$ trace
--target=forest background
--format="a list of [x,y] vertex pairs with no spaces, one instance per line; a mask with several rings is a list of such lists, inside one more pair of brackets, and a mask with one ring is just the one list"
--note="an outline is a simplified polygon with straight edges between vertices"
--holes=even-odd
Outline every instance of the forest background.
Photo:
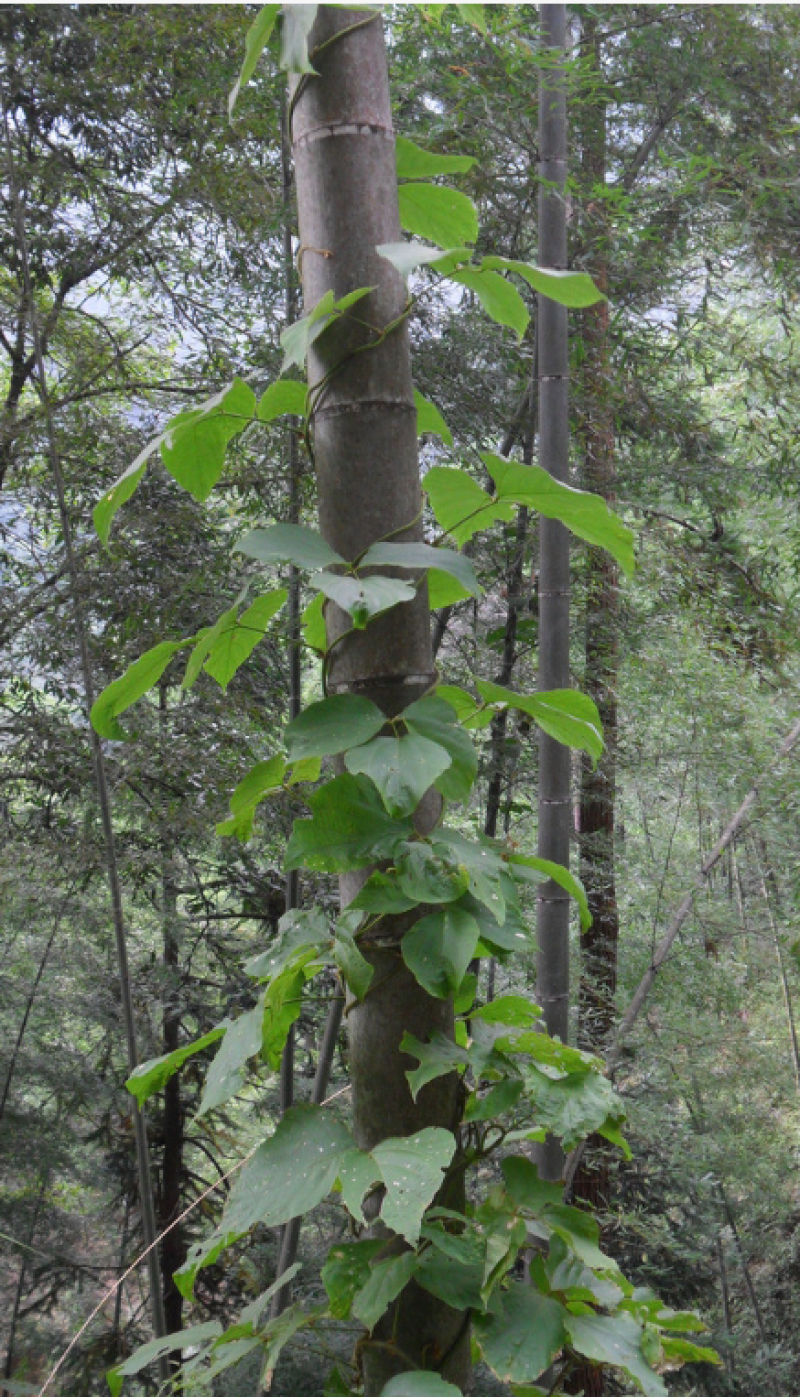
[[[619,923],[616,1006],[623,1013],[698,869],[796,718],[798,525],[795,438],[798,201],[796,176],[798,17],[793,6],[570,6],[570,265],[594,274],[610,305],[570,316],[574,481],[606,490],[638,535],[638,571],[613,591],[614,673],[593,674],[613,763],[595,856],[576,832],[576,868],[602,867],[594,902]],[[280,117],[284,77],[266,59],[229,123],[227,105],[251,14],[245,6],[4,6],[0,12],[7,164],[24,199],[30,275],[44,336],[55,426],[97,689],[162,637],[192,634],[235,601],[247,569],[229,545],[243,524],[290,518],[293,468],[286,430],[234,443],[215,491],[202,506],[152,468],[103,549],[90,522],[94,504],[168,418],[241,374],[259,391],[281,370],[280,334],[294,314],[284,238],[291,209]],[[6,1377],[37,1383],[106,1288],[140,1249],[132,1122],[102,823],[94,783],[63,524],[36,375],[19,230],[7,181],[2,212],[2,752],[0,1147],[0,1332]],[[634,1279],[705,1315],[726,1365],[689,1369],[674,1380],[679,1391],[796,1393],[800,1368],[796,1288],[800,1259],[797,1135],[800,1069],[793,1015],[798,978],[797,785],[790,760],[769,776],[745,825],[703,886],[625,1048],[618,1072],[634,1160],[612,1165],[604,1243]],[[253,1004],[241,964],[273,935],[284,906],[283,852],[297,796],[261,806],[251,842],[215,834],[243,771],[268,753],[288,711],[289,671],[279,619],[224,695],[207,675],[183,698],[166,685],[136,712],[137,741],[106,751],[141,1057],[155,1057]],[[428,148],[475,157],[456,183],[479,205],[482,252],[536,260],[536,10],[493,6],[486,36],[451,8],[396,6],[386,13],[397,130]],[[454,440],[423,436],[423,465],[478,462],[479,448],[526,453],[536,438],[529,404],[536,318],[522,339],[486,319],[470,291],[426,294],[412,321],[415,386],[440,409]],[[470,671],[523,692],[535,685],[537,543],[508,534],[481,548],[495,581],[484,598],[441,609],[434,629],[441,677],[458,685]],[[158,1222],[165,1223],[229,1169],[279,1112],[278,1079],[262,1065],[225,1110],[195,1119],[203,1074],[191,1063],[150,1119]],[[486,729],[475,816],[523,847],[536,827],[536,745],[522,714]],[[104,1370],[147,1336],[145,1268],[109,1304],[68,1360],[59,1391],[101,1392]],[[265,1231],[198,1288],[197,1317],[226,1316],[275,1269],[275,1238]],[[592,550],[573,545],[573,679],[588,686],[603,585]],[[284,1356],[275,1391],[314,1391],[316,1359],[300,1342]],[[298,1091],[309,1090],[323,1011],[296,1024]],[[534,992],[534,962],[512,973],[497,965],[490,992]],[[177,1234],[165,1276],[215,1207],[212,1195]],[[301,1259],[313,1260],[336,1221],[324,1215],[301,1235]],[[310,470],[300,464],[298,511],[313,520]],[[320,878],[303,895],[332,906],[333,881]],[[304,699],[315,697],[319,670],[310,659],[302,672]],[[330,1089],[347,1087],[345,1035]],[[588,777],[574,761],[576,808]],[[601,438],[604,481],[589,472]],[[581,981],[581,945],[575,924],[575,984]]]

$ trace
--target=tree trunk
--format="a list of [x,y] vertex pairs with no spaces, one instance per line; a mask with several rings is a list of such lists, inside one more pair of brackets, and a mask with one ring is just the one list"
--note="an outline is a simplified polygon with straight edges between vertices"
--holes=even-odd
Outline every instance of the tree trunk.
[[[552,64],[542,69],[539,108],[540,191],[539,196],[539,263],[546,268],[567,268],[567,235],[564,196],[566,173],[566,88],[563,61],[566,27],[566,5],[546,3],[540,7],[542,49],[551,53]],[[568,369],[567,309],[541,294],[538,299],[538,352],[540,463],[559,482],[569,481]],[[570,576],[569,533],[558,520],[540,519],[539,656],[538,684],[541,691],[569,687],[569,622]],[[537,972],[538,995],[547,1032],[567,1041],[569,1004],[569,898],[565,891],[551,880],[539,886],[537,914],[538,961]],[[538,855],[564,865],[569,865],[571,809],[571,756],[568,748],[542,732],[539,745]],[[562,1178],[564,1158],[559,1141],[550,1138],[535,1151],[541,1176],[553,1181]]]
[[[388,74],[380,17],[376,12],[321,6],[311,37],[311,57],[319,76],[294,82],[293,137],[305,311],[309,311],[330,288],[337,298],[362,286],[376,288],[358,305],[358,322],[345,322],[322,336],[308,354],[311,389],[327,380],[312,413],[321,533],[345,558],[353,558],[390,531],[400,540],[421,539],[419,466],[408,335],[403,319],[375,346],[357,354],[403,315],[407,298],[403,280],[375,250],[377,244],[399,241],[400,231]],[[453,1032],[453,1004],[427,996],[401,962],[398,943],[409,922],[399,920],[378,946],[365,948],[375,971],[371,993],[348,1014],[354,1131],[359,1147],[370,1148],[391,1135],[407,1135],[429,1125],[457,1129],[460,1089],[454,1076],[430,1084],[413,1103],[405,1075],[409,1062],[398,1049],[405,1030],[426,1041],[436,1031]],[[424,587],[412,602],[392,610],[335,645],[328,668],[328,692],[364,694],[393,716],[427,692],[435,682],[427,598]],[[438,1368],[446,1379],[465,1387],[469,1376],[469,1329],[464,1317],[411,1284],[389,1310],[362,1349],[366,1397],[376,1397],[391,1376],[412,1366]],[[350,630],[350,618],[329,603],[327,614],[328,646]],[[439,815],[440,799],[431,791],[416,812],[419,828],[430,828]],[[347,904],[363,880],[362,874],[341,877],[341,900]]]

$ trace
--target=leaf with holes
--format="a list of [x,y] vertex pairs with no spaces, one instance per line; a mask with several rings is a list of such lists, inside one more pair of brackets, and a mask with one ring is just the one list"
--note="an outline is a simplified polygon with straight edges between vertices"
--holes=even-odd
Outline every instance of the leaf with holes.
[[387,1190],[381,1210],[381,1218],[385,1225],[413,1244],[418,1240],[423,1214],[443,1182],[443,1172],[451,1162],[456,1148],[455,1137],[448,1131],[435,1127],[428,1127],[408,1137],[384,1140],[371,1152]]

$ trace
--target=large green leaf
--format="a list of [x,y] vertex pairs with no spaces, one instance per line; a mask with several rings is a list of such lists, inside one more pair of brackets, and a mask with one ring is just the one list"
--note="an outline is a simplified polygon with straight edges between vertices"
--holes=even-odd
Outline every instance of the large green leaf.
[[259,421],[270,422],[282,416],[289,415],[305,417],[306,413],[308,389],[306,384],[295,380],[289,380],[281,378],[270,385],[259,400],[257,414]]
[[347,752],[344,759],[346,768],[352,773],[367,775],[376,786],[389,814],[396,818],[411,814],[427,791],[437,779],[451,764],[450,754],[441,746],[414,732],[402,737],[377,737],[366,745]]
[[215,395],[200,407],[181,413],[169,424],[161,445],[161,456],[164,464],[174,479],[201,503],[209,496],[222,471],[227,447],[231,439],[242,432],[255,418],[256,399],[251,387],[237,377],[230,385]]
[[369,989],[374,973],[373,968],[361,953],[353,936],[339,921],[333,947],[333,958],[348,988],[358,1000],[363,1000]]
[[445,607],[449,607],[470,598],[472,594],[470,590],[464,587],[452,574],[432,568],[427,572],[427,583],[429,607],[432,611]]
[[289,966],[301,964],[304,953],[308,950],[315,952],[322,946],[331,943],[332,933],[328,918],[321,907],[312,906],[290,910],[280,918],[278,938],[264,951],[247,961],[244,968],[247,975],[260,979],[269,980],[280,974]]
[[396,863],[397,882],[401,892],[415,903],[450,903],[457,899],[469,887],[469,874],[448,847],[435,847],[426,841],[413,841],[403,850]]
[[235,626],[240,604],[246,594],[246,589],[243,589],[235,603],[224,611],[212,626],[203,628],[199,633],[188,659],[181,687],[186,690],[190,689],[196,681],[208,656],[223,632]]
[[165,433],[161,433],[148,443],[110,489],[101,498],[93,510],[93,521],[98,535],[103,543],[107,545],[113,520],[120,507],[135,493],[146,471],[148,460],[159,449]]
[[352,1311],[355,1317],[361,1320],[367,1329],[371,1330],[392,1302],[408,1283],[417,1268],[417,1259],[414,1251],[406,1251],[400,1255],[374,1264],[369,1277],[352,1304]]
[[395,821],[387,814],[380,797],[370,780],[345,773],[328,783],[308,798],[314,819],[296,821],[288,844],[285,866],[287,870],[304,867],[321,872],[341,872],[361,868],[381,858],[390,857],[401,842],[413,832],[409,821]]
[[436,520],[443,531],[451,535],[459,545],[463,545],[477,532],[487,528],[496,520],[509,521],[514,517],[514,505],[509,501],[495,501],[465,470],[435,465],[423,476],[423,487],[428,495]]
[[376,1184],[380,1183],[380,1176],[377,1165],[371,1154],[352,1148],[341,1160],[338,1180],[343,1200],[351,1215],[359,1225],[364,1224],[362,1205],[365,1194]]
[[466,156],[442,154],[425,150],[408,139],[398,135],[396,139],[396,162],[398,179],[425,179],[445,174],[467,172],[476,162],[474,158]]
[[482,1309],[481,1291],[484,1263],[480,1257],[467,1264],[458,1264],[451,1258],[434,1249],[428,1249],[421,1258],[415,1276],[418,1284],[457,1310]]
[[561,865],[538,857],[513,854],[509,856],[509,872],[515,877],[525,878],[527,870],[531,881],[539,882],[545,879],[551,879],[569,893],[577,902],[582,930],[587,930],[591,925],[592,919],[584,886],[568,869]]
[[454,685],[437,685],[435,695],[448,703],[454,710],[461,726],[469,730],[486,728],[491,724],[493,716],[492,710],[476,699],[464,689]]
[[414,396],[417,413],[417,435],[430,434],[439,435],[446,445],[453,445],[453,438],[450,429],[435,404],[426,398],[415,389]]
[[290,73],[316,73],[309,59],[308,44],[308,37],[316,19],[318,4],[293,4],[282,6],[281,44],[280,59],[281,67]]
[[394,1377],[383,1387],[380,1397],[460,1397],[460,1389],[445,1380],[437,1373],[430,1371],[413,1371],[400,1374]]
[[575,489],[557,481],[542,467],[524,465],[490,452],[482,452],[481,456],[496,486],[499,500],[529,507],[550,518],[559,519],[576,535],[609,551],[626,573],[631,574],[635,569],[634,535],[599,495]]
[[416,594],[414,586],[403,580],[379,575],[367,577],[342,576],[326,571],[314,573],[310,580],[310,585],[319,589],[352,617],[354,627],[363,630],[371,619],[401,603],[411,601]]
[[241,90],[250,80],[254,73],[263,50],[271,35],[279,12],[281,8],[280,4],[269,4],[261,7],[247,32],[245,43],[245,56],[237,79],[228,96],[228,112],[231,119]]
[[667,1389],[663,1380],[648,1364],[642,1352],[642,1329],[629,1314],[618,1313],[610,1316],[591,1314],[566,1314],[564,1322],[571,1346],[584,1357],[596,1362],[611,1365],[622,1369],[648,1397],[666,1397]]
[[433,265],[440,271],[450,271],[457,265],[470,259],[471,249],[462,247],[446,249],[431,248],[424,244],[414,241],[403,241],[396,243],[378,245],[375,250],[396,268],[403,276],[408,276],[421,265]]
[[522,297],[513,285],[496,271],[471,268],[460,268],[449,275],[449,279],[463,285],[478,298],[484,310],[495,322],[514,330],[520,341],[524,335],[530,319],[528,310]]
[[526,1089],[532,1103],[532,1113],[538,1126],[544,1127],[561,1138],[565,1149],[571,1150],[586,1136],[594,1132],[603,1133],[607,1120],[616,1125],[625,1117],[620,1101],[608,1079],[596,1072],[574,1073],[555,1080],[534,1069],[526,1072]]
[[124,674],[105,688],[97,698],[91,709],[91,722],[97,733],[102,737],[115,740],[125,740],[129,735],[117,721],[118,716],[154,687],[161,678],[174,654],[193,643],[190,639],[176,642],[163,641],[148,651],[128,667]]
[[219,1321],[213,1320],[196,1325],[141,1345],[131,1356],[107,1374],[108,1383],[113,1397],[117,1397],[122,1387],[124,1377],[134,1375],[164,1355],[205,1342],[206,1340],[220,1336],[222,1332],[222,1326]]
[[284,605],[288,597],[287,589],[278,589],[256,598],[250,606],[233,623],[223,630],[212,647],[204,665],[206,671],[225,691],[233,676],[250,655],[258,643],[264,639],[270,621]]
[[299,1104],[286,1111],[271,1138],[261,1145],[239,1175],[233,1187],[219,1228],[220,1232],[245,1232],[259,1221],[272,1228],[309,1212],[328,1194],[337,1176],[340,1160],[354,1145],[347,1127],[326,1109],[308,1104]]
[[466,556],[453,550],[433,546],[422,542],[394,543],[379,542],[373,545],[360,560],[359,568],[383,565],[412,569],[434,569],[447,572],[456,578],[470,595],[479,596],[482,591],[471,562]]
[[486,702],[510,707],[531,715],[538,725],[552,737],[568,746],[586,751],[595,763],[603,750],[602,725],[596,705],[588,696],[571,689],[543,691],[530,695],[520,695],[491,682],[478,679],[475,686]]
[[405,963],[422,987],[430,994],[440,998],[448,998],[456,992],[473,957],[479,936],[479,926],[470,914],[457,907],[448,907],[417,921],[401,940],[402,953]]
[[386,1226],[405,1237],[412,1245],[418,1240],[423,1214],[443,1182],[443,1172],[451,1162],[457,1145],[454,1135],[439,1127],[428,1127],[408,1137],[395,1137],[382,1142],[371,1152],[386,1187],[386,1192],[381,1211],[381,1217]]
[[236,787],[230,799],[231,818],[216,825],[216,834],[221,835],[234,834],[243,841],[250,837],[256,808],[266,795],[281,788],[286,774],[286,762],[282,756],[276,755],[269,759],[256,763]]
[[368,295],[375,288],[365,287],[349,293],[336,301],[332,290],[327,291],[309,314],[286,328],[281,334],[280,338],[284,353],[282,373],[294,365],[303,368],[310,347],[333,321],[345,314],[356,303]]
[[309,960],[314,960],[314,951],[308,950],[298,956],[296,961],[270,982],[266,994],[262,1038],[262,1054],[274,1071],[279,1068],[283,1051],[290,1028],[299,1018],[303,1005],[303,992],[306,975],[305,968]]
[[328,1297],[331,1312],[335,1318],[344,1319],[349,1317],[352,1301],[369,1279],[371,1269],[377,1255],[386,1248],[386,1240],[381,1238],[350,1243],[340,1243],[332,1246],[321,1272],[321,1278]]
[[522,261],[492,255],[484,258],[480,266],[489,269],[512,271],[520,276],[536,291],[561,304],[573,309],[583,309],[606,299],[587,273],[541,267]]
[[221,1025],[215,1028],[200,1038],[168,1054],[139,1064],[125,1083],[126,1087],[134,1096],[140,1105],[156,1092],[162,1089],[168,1080],[178,1071],[185,1061],[220,1039],[225,1034],[225,1026]]
[[398,189],[401,226],[407,231],[430,240],[441,248],[446,249],[475,241],[478,235],[478,218],[474,204],[468,196],[451,188],[425,183],[406,183]]
[[244,1083],[244,1067],[247,1061],[259,1053],[262,1045],[262,1027],[264,1015],[264,997],[262,996],[253,1008],[227,1024],[224,1039],[206,1075],[203,1094],[197,1114],[201,1116],[225,1103],[240,1091]]
[[452,706],[442,699],[431,695],[415,702],[404,710],[401,715],[409,730],[435,743],[449,753],[452,763],[435,781],[436,787],[446,799],[458,802],[466,801],[469,797],[478,769],[478,756],[471,739],[461,727]]
[[567,1340],[567,1312],[561,1303],[526,1284],[514,1284],[495,1302],[491,1313],[473,1315],[475,1332],[483,1357],[502,1382],[534,1382],[556,1357]]
[[290,762],[313,756],[327,756],[360,746],[378,734],[386,722],[385,716],[371,700],[355,694],[336,694],[309,705],[287,726],[286,739]]
[[400,1045],[401,1051],[418,1059],[419,1066],[406,1073],[414,1101],[420,1091],[427,1083],[456,1070],[464,1070],[470,1063],[469,1051],[455,1043],[438,1030],[428,1043],[423,1043],[410,1033],[405,1033]]
[[289,562],[304,570],[314,570],[345,562],[340,555],[333,550],[317,532],[303,525],[287,524],[276,524],[264,529],[254,530],[245,535],[238,543],[235,550],[266,564]]

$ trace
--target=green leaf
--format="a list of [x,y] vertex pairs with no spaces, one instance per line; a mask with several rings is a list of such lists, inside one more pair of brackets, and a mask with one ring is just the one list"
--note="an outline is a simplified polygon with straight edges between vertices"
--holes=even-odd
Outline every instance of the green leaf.
[[262,1044],[262,1027],[264,1015],[264,997],[262,996],[253,1008],[227,1024],[223,1041],[206,1075],[203,1094],[197,1113],[198,1118],[223,1104],[240,1091],[244,1082],[244,1066],[248,1059],[255,1056],[260,1052]]
[[328,1296],[331,1313],[335,1318],[344,1319],[349,1317],[353,1300],[369,1279],[373,1263],[378,1254],[386,1248],[386,1239],[378,1239],[336,1244],[332,1247],[321,1272],[321,1278]]
[[325,541],[317,532],[303,525],[287,524],[276,524],[264,529],[254,530],[245,535],[234,549],[265,564],[288,562],[309,571],[345,562]]
[[400,225],[407,231],[428,239],[444,250],[474,242],[478,235],[478,218],[474,204],[468,196],[451,188],[424,183],[410,183],[399,186]]
[[414,586],[400,579],[378,576],[356,578],[340,576],[331,572],[323,571],[314,574],[310,580],[310,585],[319,589],[352,617],[354,627],[363,630],[371,619],[401,603],[412,600],[416,594]]
[[314,816],[313,820],[296,820],[288,845],[285,864],[287,871],[304,866],[314,871],[339,872],[354,870],[392,855],[400,843],[412,833],[410,821],[396,822],[386,812],[379,795],[369,780],[344,773],[324,786],[308,799]]
[[317,4],[294,4],[282,6],[282,18],[280,64],[282,68],[291,73],[316,73],[309,60],[308,43],[308,36],[314,24],[318,8]]
[[481,457],[496,485],[499,500],[526,506],[549,518],[559,519],[575,534],[590,543],[607,549],[628,575],[635,569],[634,534],[613,512],[599,495],[575,489],[557,481],[543,468],[512,461],[490,452],[481,452]]
[[526,1075],[526,1087],[532,1103],[532,1111],[538,1125],[543,1126],[562,1139],[566,1150],[574,1148],[583,1137],[604,1128],[607,1121],[614,1123],[624,1120],[624,1113],[620,1101],[608,1079],[596,1072],[579,1072],[555,1080],[534,1070]]
[[298,381],[283,379],[279,379],[266,389],[258,403],[257,416],[259,421],[268,423],[284,415],[289,415],[305,418],[306,414],[308,389],[306,384]]
[[536,1165],[522,1156],[514,1155],[502,1161],[501,1168],[508,1192],[516,1205],[528,1209],[538,1216],[552,1207],[560,1207],[564,1189],[561,1184],[540,1179]]
[[248,609],[230,625],[223,629],[211,648],[204,665],[205,670],[225,691],[231,679],[243,663],[247,660],[257,644],[264,639],[269,622],[284,605],[288,597],[287,589],[278,589],[256,598]]
[[413,1244],[418,1240],[423,1213],[443,1183],[443,1172],[451,1162],[457,1145],[454,1135],[442,1128],[428,1127],[408,1137],[395,1137],[382,1142],[371,1152],[386,1188],[386,1192],[381,1211],[381,1218],[387,1227],[400,1234]]
[[200,1038],[166,1055],[139,1064],[125,1083],[126,1087],[141,1105],[155,1093],[163,1088],[166,1083],[180,1068],[187,1059],[195,1055],[221,1038],[225,1032],[225,1026],[218,1026]]
[[374,974],[373,968],[361,953],[352,935],[343,928],[340,923],[337,928],[333,949],[333,958],[347,986],[358,1000],[363,1000],[368,990]]
[[492,1121],[512,1110],[517,1106],[524,1085],[521,1080],[507,1079],[498,1083],[482,1096],[474,1093],[468,1098],[463,1117],[465,1122],[476,1121]]
[[298,1019],[302,1010],[302,998],[305,980],[305,965],[314,959],[314,951],[308,950],[298,957],[298,964],[289,967],[270,983],[266,995],[262,1042],[262,1054],[274,1071],[279,1069],[283,1051],[290,1028]]
[[135,1375],[164,1355],[203,1343],[208,1339],[217,1338],[222,1332],[222,1325],[215,1320],[199,1324],[141,1345],[132,1355],[108,1373],[108,1379],[112,1394],[120,1391],[123,1377]]
[[354,774],[365,774],[376,786],[389,814],[398,819],[414,811],[425,793],[451,764],[451,757],[443,747],[411,731],[405,737],[377,737],[366,745],[347,752],[344,759],[347,770]]
[[415,389],[414,396],[417,413],[417,432],[419,436],[427,433],[439,435],[446,445],[453,446],[452,432],[434,403],[426,398]]
[[431,610],[453,605],[469,598],[473,594],[467,589],[451,574],[432,568],[427,575],[428,599]]
[[468,800],[478,769],[478,757],[472,741],[459,724],[452,706],[442,699],[429,695],[404,709],[401,715],[409,730],[435,743],[449,753],[452,763],[435,781],[436,787],[447,800],[461,802]]
[[474,158],[466,156],[441,154],[425,150],[408,139],[398,135],[396,139],[396,154],[397,176],[401,179],[424,179],[446,174],[466,172],[476,163]]
[[374,1264],[368,1279],[352,1304],[352,1313],[371,1331],[392,1302],[406,1286],[417,1268],[417,1257],[413,1251],[406,1251],[399,1256]]
[[383,728],[386,722],[385,716],[371,700],[355,694],[336,694],[309,705],[287,726],[286,737],[290,762],[313,756],[323,756],[335,754],[368,742]]
[[310,949],[313,953],[322,946],[330,943],[332,935],[327,915],[318,907],[312,906],[290,910],[279,919],[279,937],[269,948],[246,962],[244,968],[249,976],[267,980],[275,977],[288,967],[301,964],[303,954]]
[[236,787],[230,799],[231,818],[216,825],[216,834],[221,835],[235,834],[241,840],[248,839],[252,831],[254,814],[258,805],[266,795],[281,788],[286,774],[286,764],[283,756],[275,755],[269,759],[256,763]]
[[301,627],[304,641],[307,646],[320,654],[324,654],[327,646],[326,628],[324,615],[325,599],[324,595],[318,593],[304,609],[301,615]]
[[415,904],[426,903],[450,903],[459,898],[469,887],[469,874],[448,848],[436,848],[426,841],[413,841],[403,850],[396,864],[397,883],[402,893]]
[[[372,874],[349,905],[350,908],[367,911],[371,913],[390,914],[404,912],[417,904],[418,899],[403,892],[395,878],[378,871]],[[411,844],[410,848],[417,847]]]
[[504,995],[473,1011],[471,1017],[490,1023],[496,1023],[516,1027],[527,1027],[541,1018],[542,1010],[529,1000],[519,995]]
[[493,844],[485,837],[480,835],[474,840],[469,840],[458,831],[442,826],[435,833],[436,845],[442,845],[451,849],[454,856],[467,870],[469,877],[469,892],[487,907],[498,924],[502,925],[505,919],[505,902],[502,879],[506,874],[505,864]]
[[401,1051],[418,1059],[419,1066],[405,1073],[415,1102],[418,1094],[427,1083],[456,1070],[464,1070],[470,1063],[469,1051],[458,1045],[438,1030],[428,1043],[423,1043],[410,1033],[405,1033],[400,1045]]
[[513,1284],[495,1303],[491,1314],[474,1314],[473,1321],[483,1357],[501,1381],[522,1383],[536,1380],[557,1356],[567,1339],[567,1311],[558,1301],[525,1284]]
[[116,740],[125,740],[129,735],[117,721],[119,715],[130,707],[157,684],[175,653],[191,644],[191,639],[175,642],[161,642],[132,663],[124,673],[104,689],[93,704],[90,716],[93,727],[101,737]]
[[449,273],[449,279],[463,285],[477,296],[484,310],[495,322],[513,329],[520,341],[525,334],[530,318],[526,304],[514,286],[497,272],[483,269],[465,268]]
[[369,1153],[354,1149],[348,1152],[341,1160],[338,1180],[344,1203],[357,1223],[363,1225],[364,1219],[361,1205],[367,1191],[380,1181],[380,1176],[376,1162]]
[[448,271],[461,262],[470,260],[472,250],[463,247],[446,249],[432,248],[415,241],[402,241],[397,243],[377,245],[376,251],[406,277],[422,265],[432,265],[441,270],[446,266]]
[[279,3],[262,6],[248,30],[245,42],[245,57],[237,79],[228,97],[228,112],[231,120],[241,89],[247,84],[254,73],[264,48],[272,33],[276,19],[281,7]]
[[573,309],[583,309],[606,299],[587,273],[545,268],[521,261],[497,256],[486,256],[480,265],[488,269],[509,270],[519,275],[536,291],[561,304]]
[[455,710],[459,724],[467,729],[480,729],[488,727],[491,723],[493,715],[492,710],[476,699],[465,690],[457,686],[449,685],[437,685],[435,695],[448,703]]
[[618,1313],[610,1316],[587,1314],[566,1314],[564,1321],[571,1346],[579,1353],[592,1361],[611,1365],[622,1369],[648,1397],[666,1397],[667,1388],[660,1376],[651,1369],[642,1352],[642,1329],[630,1315]]
[[602,726],[596,706],[588,696],[571,689],[544,691],[531,695],[520,695],[488,681],[478,679],[475,686],[486,702],[510,707],[529,714],[542,729],[552,737],[570,747],[586,751],[595,763],[603,751]]
[[380,1397],[460,1397],[460,1389],[445,1380],[437,1373],[430,1371],[405,1372],[394,1377],[383,1387]]
[[483,1275],[483,1260],[479,1257],[467,1265],[454,1263],[453,1259],[434,1249],[428,1249],[420,1259],[415,1278],[418,1284],[457,1310],[483,1309],[481,1291]]
[[207,657],[217,641],[224,631],[235,626],[239,606],[247,592],[244,588],[234,604],[223,612],[212,626],[203,628],[198,634],[196,641],[189,656],[181,686],[185,690],[190,689],[196,681]]
[[486,20],[486,12],[487,6],[483,4],[457,4],[456,8],[464,21],[485,36],[488,32]]
[[212,397],[200,407],[181,413],[169,424],[160,447],[163,463],[174,479],[201,503],[209,496],[222,471],[227,447],[232,438],[239,434],[254,420],[256,402],[253,390],[241,378],[235,378],[231,384]]
[[423,487],[428,495],[437,522],[443,531],[451,535],[459,545],[463,545],[476,533],[491,526],[496,520],[509,521],[514,517],[514,507],[510,501],[497,502],[463,470],[450,467],[434,466],[423,476]]
[[411,569],[424,569],[435,568],[449,573],[457,579],[471,596],[479,596],[482,591],[470,560],[462,554],[450,549],[436,547],[422,542],[397,544],[380,542],[373,545],[360,560],[359,568],[385,565]]
[[324,1391],[323,1397],[359,1397],[349,1385],[338,1367],[335,1364],[328,1375]]
[[136,491],[146,470],[148,459],[159,449],[165,434],[161,433],[150,441],[137,456],[130,466],[125,470],[109,491],[104,494],[95,507],[93,513],[94,526],[103,544],[108,545],[110,530],[115,516],[119,509]]
[[416,922],[402,939],[401,946],[404,962],[421,986],[434,997],[447,998],[456,992],[473,957],[479,936],[479,926],[471,915],[457,907],[448,907]]
[[536,880],[551,879],[571,895],[577,902],[582,930],[586,931],[591,925],[592,921],[586,893],[582,883],[562,865],[533,856],[509,855],[509,872],[516,877],[524,877],[524,869],[531,869],[536,876]]
[[661,1341],[664,1357],[671,1362],[708,1362],[718,1366],[722,1363],[721,1357],[716,1351],[705,1346],[699,1346],[685,1339],[662,1334]]
[[324,1108],[303,1103],[290,1108],[285,1112],[272,1137],[260,1146],[234,1184],[218,1231],[243,1233],[260,1221],[268,1227],[278,1226],[310,1211],[329,1193],[338,1174],[340,1160],[353,1148],[352,1137],[344,1124]]
[[284,352],[282,374],[294,364],[303,369],[309,349],[334,320],[340,318],[349,309],[376,288],[371,287],[359,288],[336,301],[332,290],[328,290],[309,314],[286,328],[281,334],[280,339]]

